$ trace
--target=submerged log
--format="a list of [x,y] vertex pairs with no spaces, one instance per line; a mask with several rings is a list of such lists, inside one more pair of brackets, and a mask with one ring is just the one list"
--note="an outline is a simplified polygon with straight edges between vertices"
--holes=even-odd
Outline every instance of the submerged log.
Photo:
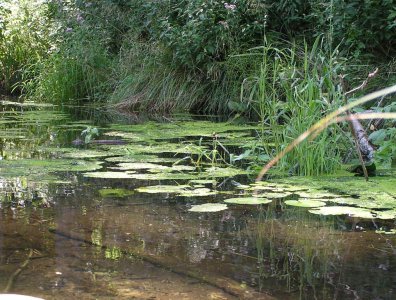
[[[125,255],[130,255],[155,266],[177,274],[190,277],[222,290],[226,293],[239,299],[271,300],[277,299],[263,292],[259,292],[230,278],[222,276],[209,274],[200,272],[194,268],[189,267],[184,265],[180,266],[176,265],[174,261],[170,260],[165,257],[157,257],[129,249],[121,249],[121,252]],[[50,228],[49,232],[69,239],[85,243],[85,244],[98,246],[77,234],[68,233],[57,229]],[[101,245],[101,249],[107,249],[107,245]]]
[[373,159],[374,159],[375,147],[371,143],[368,138],[366,131],[363,127],[359,120],[355,118],[353,118],[353,114],[352,113],[351,126],[353,130],[353,133],[356,138],[359,148],[362,154],[363,160],[366,163],[372,163]]

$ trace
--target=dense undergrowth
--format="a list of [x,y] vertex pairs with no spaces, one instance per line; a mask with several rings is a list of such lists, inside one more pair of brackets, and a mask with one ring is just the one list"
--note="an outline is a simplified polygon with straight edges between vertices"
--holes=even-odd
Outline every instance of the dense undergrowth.
[[[26,97],[57,103],[75,104],[101,102],[123,109],[156,113],[183,111],[226,114],[236,113],[260,120],[262,125],[263,150],[268,157],[280,150],[295,137],[326,114],[343,104],[343,92],[361,83],[376,66],[381,70],[362,93],[395,83],[396,53],[396,6],[393,0],[373,1],[330,1],[250,0],[229,2],[214,0],[170,0],[166,1],[120,0],[89,1],[85,0],[44,1],[6,0],[0,4],[0,66],[3,71],[0,77],[0,89],[2,93],[21,93]],[[350,145],[344,128],[333,126],[314,141],[307,142],[286,158],[282,165],[296,173],[310,175],[334,171],[338,166],[341,156]],[[380,145],[383,161],[390,165],[396,151],[391,145],[395,135],[391,123],[372,139]],[[394,99],[388,97],[370,105],[376,110],[395,110]],[[349,87],[341,87],[340,75],[343,80]]]

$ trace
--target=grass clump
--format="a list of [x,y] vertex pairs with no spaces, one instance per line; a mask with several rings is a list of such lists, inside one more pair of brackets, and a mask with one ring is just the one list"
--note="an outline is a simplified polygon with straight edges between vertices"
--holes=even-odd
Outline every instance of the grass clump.
[[48,6],[41,1],[35,0],[5,0],[0,2],[0,69],[2,70],[0,74],[0,93],[9,94],[13,92],[17,93],[21,91],[21,83],[37,75],[32,66],[44,59],[52,45],[50,37],[54,31],[49,16]]

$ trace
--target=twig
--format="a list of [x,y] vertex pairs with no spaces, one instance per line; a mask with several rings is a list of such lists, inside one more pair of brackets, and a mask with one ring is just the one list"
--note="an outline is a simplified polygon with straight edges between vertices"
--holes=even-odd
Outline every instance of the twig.
[[345,93],[344,95],[347,96],[365,88],[367,85],[369,80],[375,76],[378,72],[379,69],[377,67],[373,72],[368,74],[367,78],[363,81],[363,83],[357,87],[353,88],[353,89],[346,92]]
[[4,290],[3,291],[4,293],[8,293],[12,288],[14,284],[16,279],[18,276],[29,263],[32,257],[34,252],[33,249],[30,249],[27,259],[22,263],[19,267],[9,278],[6,286]]
[[[190,268],[185,265],[180,266],[172,263],[163,258],[159,258],[137,251],[136,252],[131,249],[125,250],[121,248],[121,252],[126,255],[131,255],[151,264],[155,266],[183,276],[185,276],[196,279],[203,283],[213,286],[222,290],[226,293],[236,297],[239,299],[251,299],[274,300],[273,297],[265,293],[259,293],[248,287],[241,286],[237,281],[227,277],[208,274],[207,273],[203,274],[199,272],[196,268]],[[85,243],[89,245],[93,245],[92,241],[86,239],[81,237],[72,235],[66,232],[55,229],[49,229],[50,232],[68,239]],[[107,245],[101,245],[101,249],[107,249]]]

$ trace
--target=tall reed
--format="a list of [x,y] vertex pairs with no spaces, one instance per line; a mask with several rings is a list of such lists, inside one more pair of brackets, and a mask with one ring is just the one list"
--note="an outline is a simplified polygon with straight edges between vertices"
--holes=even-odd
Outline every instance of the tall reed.
[[[51,44],[49,36],[52,32],[52,28],[50,25],[50,21],[47,15],[48,11],[48,7],[43,1],[35,0],[22,0],[16,1],[4,0],[0,5],[0,92],[10,93],[15,89],[20,88],[20,83],[25,80],[31,79],[36,73],[32,66],[46,57]],[[24,73],[27,69],[31,70],[27,74]]]
[[[325,53],[322,38],[317,38],[310,50],[306,43],[301,49],[294,43],[288,48],[280,48],[273,44],[266,42],[263,47],[252,49],[252,53],[246,55],[256,55],[261,54],[262,60],[259,75],[245,79],[242,86],[241,101],[247,101],[255,110],[259,116],[263,129],[262,137],[264,147],[270,156],[280,151],[304,129],[310,126],[320,119],[324,114],[339,106],[342,100],[342,95],[338,84],[337,73],[342,65],[337,59],[337,51],[332,52],[330,57]],[[305,142],[300,148],[295,150],[281,161],[280,165],[294,173],[302,175],[316,175],[333,172],[339,164],[339,135],[336,128],[324,133],[319,140]],[[251,83],[247,90],[246,83]],[[243,98],[248,93],[248,97]]]

